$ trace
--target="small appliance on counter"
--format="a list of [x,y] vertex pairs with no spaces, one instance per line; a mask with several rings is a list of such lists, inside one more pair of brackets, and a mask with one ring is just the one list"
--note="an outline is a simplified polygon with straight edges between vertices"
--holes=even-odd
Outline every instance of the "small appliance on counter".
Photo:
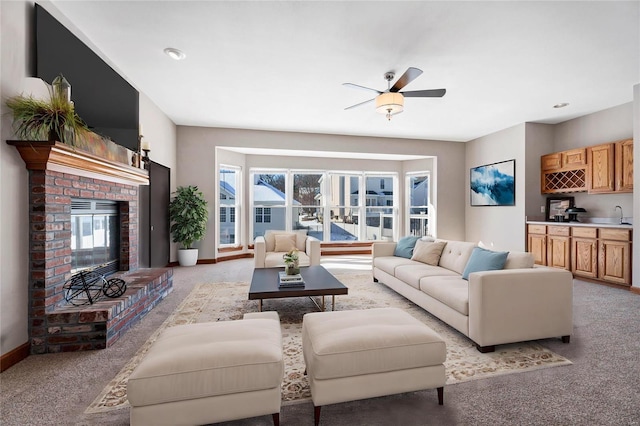
[[580,222],[578,219],[578,214],[586,213],[586,209],[574,206],[566,209],[565,211],[568,215],[569,222]]

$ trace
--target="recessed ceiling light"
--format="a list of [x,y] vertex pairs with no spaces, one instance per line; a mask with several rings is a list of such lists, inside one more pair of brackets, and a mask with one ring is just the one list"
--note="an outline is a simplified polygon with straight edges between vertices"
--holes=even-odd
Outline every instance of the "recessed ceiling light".
[[181,60],[185,58],[186,58],[186,54],[180,50],[175,48],[164,48],[164,53],[168,55],[171,58],[177,61]]
[[558,103],[553,106],[553,108],[563,108],[569,105],[569,103]]

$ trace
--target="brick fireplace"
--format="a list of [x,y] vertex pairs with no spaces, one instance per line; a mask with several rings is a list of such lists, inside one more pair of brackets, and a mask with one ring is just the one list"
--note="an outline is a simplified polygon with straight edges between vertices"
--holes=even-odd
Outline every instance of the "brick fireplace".
[[[60,143],[40,142],[35,143],[10,141],[20,152],[29,170],[29,333],[32,354],[98,349],[109,347],[132,325],[139,320],[172,291],[172,268],[140,269],[138,253],[139,185],[148,183],[148,174],[145,170],[104,159],[72,149]],[[127,291],[115,300],[103,297],[91,305],[75,306],[66,303],[63,285],[72,276],[71,225],[71,199],[115,200],[119,211],[119,275],[127,284]]]

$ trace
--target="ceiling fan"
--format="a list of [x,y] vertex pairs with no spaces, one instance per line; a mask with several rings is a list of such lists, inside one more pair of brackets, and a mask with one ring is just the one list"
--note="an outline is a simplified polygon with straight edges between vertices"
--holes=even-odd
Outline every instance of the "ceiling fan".
[[405,73],[391,87],[391,82],[395,76],[395,72],[388,72],[384,74],[384,79],[388,82],[388,87],[385,91],[381,91],[351,83],[343,83],[344,86],[365,90],[377,93],[376,97],[360,103],[345,108],[346,111],[369,103],[376,100],[376,111],[385,114],[389,121],[393,115],[403,112],[404,97],[441,97],[445,95],[447,89],[438,89],[411,91],[400,92],[399,91],[423,73],[419,68],[409,67]]

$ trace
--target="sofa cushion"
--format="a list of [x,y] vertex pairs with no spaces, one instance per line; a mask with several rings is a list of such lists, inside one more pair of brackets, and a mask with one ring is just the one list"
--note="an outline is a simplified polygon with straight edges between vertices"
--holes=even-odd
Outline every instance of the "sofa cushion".
[[439,276],[425,277],[420,280],[420,290],[424,293],[443,303],[449,307],[466,316],[469,316],[469,291],[468,289],[469,283],[457,274],[456,276]]
[[296,234],[275,234],[275,245],[274,252],[288,252],[297,248],[296,243]]
[[373,260],[373,266],[395,277],[395,272],[397,267],[401,265],[413,265],[418,263],[402,257],[392,256],[384,256],[380,257],[375,257]]
[[444,248],[447,242],[442,241],[436,242],[432,242],[420,240],[416,242],[411,259],[424,263],[429,265],[438,266],[441,255]]
[[301,251],[305,251],[306,247],[307,230],[302,230],[294,231],[290,232],[282,230],[267,230],[264,235],[265,241],[265,252],[275,251],[275,235],[281,234],[288,235],[296,235],[296,248]]
[[[265,255],[265,268],[278,267],[285,267],[283,256],[286,252],[267,252]],[[300,266],[310,266],[310,257],[303,252],[301,250],[298,254]]]
[[260,390],[280,387],[284,371],[280,322],[269,317],[243,320],[200,323],[169,327],[160,334],[144,358],[129,377],[127,386],[128,398],[132,406],[143,406]]
[[467,263],[475,244],[471,242],[440,240],[435,241],[446,241],[446,245],[443,251],[440,259],[439,266],[446,268],[461,275]]
[[534,258],[532,253],[526,252],[509,252],[503,269],[512,269],[533,268],[534,264]]
[[479,247],[475,247],[463,272],[462,277],[463,279],[467,280],[470,273],[481,271],[496,270],[504,269],[503,268],[509,253],[507,252],[496,252]]
[[413,236],[407,236],[400,239],[396,245],[394,252],[394,256],[404,257],[408,259],[411,258],[417,241],[418,241],[419,237]]
[[454,276],[459,277],[459,274],[441,267],[415,262],[413,264],[407,265],[401,265],[395,268],[395,277],[407,284],[419,290],[421,278],[429,276]]
[[[303,354],[310,374],[314,380],[322,380],[366,375],[432,366],[442,364],[446,358],[446,343],[437,333],[421,322],[399,308],[375,308],[370,309],[308,313],[304,315],[302,328]],[[349,386],[348,382],[343,382],[343,386]]]

